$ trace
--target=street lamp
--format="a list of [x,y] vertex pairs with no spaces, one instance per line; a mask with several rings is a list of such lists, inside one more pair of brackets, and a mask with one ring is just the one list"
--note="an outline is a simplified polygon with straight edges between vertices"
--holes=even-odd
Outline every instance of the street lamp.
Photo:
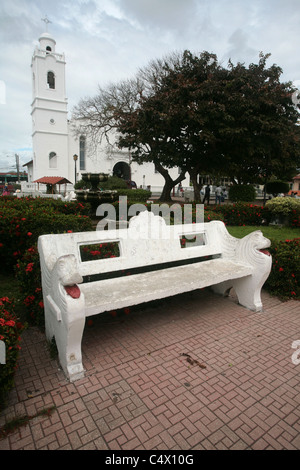
[[78,157],[75,153],[73,156],[73,159],[75,163],[75,183],[73,184],[76,184],[77,170],[76,165],[77,159],[78,161]]

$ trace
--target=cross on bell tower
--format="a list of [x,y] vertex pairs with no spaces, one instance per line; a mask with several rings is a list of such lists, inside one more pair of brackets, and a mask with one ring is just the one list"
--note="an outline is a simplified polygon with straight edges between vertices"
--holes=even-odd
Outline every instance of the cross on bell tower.
[[41,20],[42,21],[44,21],[46,25],[46,32],[48,32],[48,24],[51,23],[52,23],[48,18],[46,14],[44,19],[43,17]]

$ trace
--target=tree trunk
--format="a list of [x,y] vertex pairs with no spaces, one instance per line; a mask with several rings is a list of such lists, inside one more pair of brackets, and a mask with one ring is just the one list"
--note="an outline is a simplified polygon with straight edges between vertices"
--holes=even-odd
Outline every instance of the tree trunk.
[[194,201],[197,202],[201,202],[201,196],[200,194],[201,186],[198,182],[198,174],[190,174],[190,177],[193,185],[194,191]]
[[185,179],[185,172],[181,172],[181,174],[174,181],[169,174],[168,170],[166,169],[158,162],[159,163],[155,163],[155,167],[158,172],[164,177],[165,181],[165,182],[159,201],[168,203],[172,202],[171,192],[175,186]]
[[165,182],[162,192],[159,199],[160,202],[172,202],[171,192],[174,186],[173,181],[168,179],[166,179]]
[[194,190],[194,201],[197,202],[201,202],[201,196],[200,194],[201,186],[198,181],[198,179],[199,169],[194,168],[189,170],[190,178],[193,184]]

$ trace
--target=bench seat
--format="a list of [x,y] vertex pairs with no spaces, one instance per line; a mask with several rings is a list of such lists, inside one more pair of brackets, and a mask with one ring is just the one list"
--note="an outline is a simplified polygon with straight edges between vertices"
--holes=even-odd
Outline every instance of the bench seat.
[[85,283],[80,286],[80,290],[84,294],[85,300],[85,315],[89,316],[108,311],[140,304],[149,301],[171,296],[214,285],[216,280],[223,282],[232,279],[236,279],[251,275],[253,271],[253,267],[227,260],[221,259],[210,260],[188,265],[167,268],[162,270],[130,275],[115,279],[110,279]]
[[[229,234],[223,222],[217,221],[202,223],[167,226],[162,218],[146,210],[131,219],[128,228],[115,230],[99,230],[92,232],[70,233],[40,236],[38,242],[38,247],[40,258],[45,316],[45,328],[47,337],[50,341],[55,338],[61,366],[71,382],[84,376],[82,360],[81,344],[86,317],[175,295],[210,286],[217,294],[226,295],[233,288],[241,305],[257,312],[262,311],[261,289],[271,270],[272,259],[266,249],[271,243],[258,231],[253,232],[242,239],[237,239]],[[106,259],[86,259],[82,253],[87,245],[91,247],[106,244],[118,245],[119,255]],[[181,243],[184,236],[185,243]]]

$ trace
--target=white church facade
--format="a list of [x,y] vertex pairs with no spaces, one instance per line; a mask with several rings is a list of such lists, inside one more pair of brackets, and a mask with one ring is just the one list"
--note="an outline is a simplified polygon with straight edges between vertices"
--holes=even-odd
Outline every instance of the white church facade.
[[[74,130],[76,122],[68,117],[68,105],[66,89],[66,65],[65,54],[56,52],[56,40],[46,31],[39,37],[39,44],[34,51],[31,64],[32,82],[32,103],[31,107],[33,159],[26,164],[28,173],[28,182],[32,183],[41,178],[48,177],[59,177],[67,179],[72,184],[81,179],[81,174],[86,172],[116,174],[127,180],[134,181],[138,188],[146,188],[150,186],[153,193],[160,193],[164,183],[164,179],[155,169],[153,163],[139,165],[130,161],[130,152],[110,146],[105,142],[96,146],[91,143],[85,135],[78,135]],[[178,168],[173,168],[170,173],[175,180],[178,175]],[[188,184],[188,180],[184,180],[183,185]]]

